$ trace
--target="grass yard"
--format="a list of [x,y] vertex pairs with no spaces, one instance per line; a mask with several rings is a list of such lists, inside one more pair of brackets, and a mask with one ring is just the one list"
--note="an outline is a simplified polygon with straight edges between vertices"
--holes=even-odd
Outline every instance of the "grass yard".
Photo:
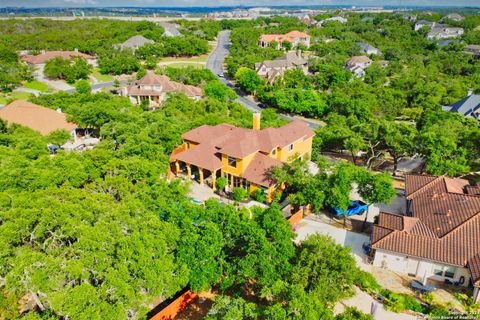
[[27,83],[22,86],[25,88],[27,88],[35,90],[42,92],[47,92],[49,88],[47,84],[35,80],[32,81]]
[[106,74],[108,75],[101,74],[98,69],[94,69],[92,73],[92,74],[98,81],[99,82],[109,82],[114,81],[114,77],[110,75]]
[[0,94],[0,104],[6,104],[12,101],[17,100],[26,100],[30,98],[32,94],[31,93],[14,91],[13,92],[6,94]]

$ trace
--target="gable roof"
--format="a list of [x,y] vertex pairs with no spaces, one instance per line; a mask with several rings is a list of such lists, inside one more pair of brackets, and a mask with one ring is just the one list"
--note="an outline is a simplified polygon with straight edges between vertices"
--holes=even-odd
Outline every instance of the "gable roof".
[[[169,77],[164,75],[157,75],[152,72],[148,72],[145,76],[138,80],[127,86],[127,95],[134,96],[153,95],[153,96],[162,94],[162,92],[173,92],[177,91],[182,93],[189,97],[197,97],[202,96],[203,92],[201,88],[172,81],[171,81]],[[154,88],[146,88],[143,86],[153,87],[158,86],[158,89]]]
[[347,60],[347,64],[367,63],[371,63],[372,61],[369,57],[365,56],[353,56]]
[[155,42],[152,40],[148,39],[141,35],[137,35],[128,39],[120,45],[123,47],[128,48],[138,48],[143,46],[147,44],[152,44]]
[[374,51],[378,53],[379,54],[381,54],[381,51],[378,49],[367,43],[361,42],[359,42],[358,45],[360,46],[361,50],[363,53],[367,53],[369,51]]
[[243,173],[242,176],[249,181],[262,186],[268,187],[274,184],[275,182],[270,173],[271,169],[274,167],[280,167],[284,164],[282,162],[276,159],[270,157],[261,153],[256,153],[246,169]]
[[309,38],[311,37],[307,34],[303,32],[297,31],[291,31],[291,32],[284,34],[264,34],[260,36],[259,41],[262,42],[274,42],[272,41],[280,42],[287,41],[291,42],[295,40],[297,38]]
[[306,65],[308,62],[308,60],[300,57],[296,52],[289,52],[284,55],[274,60],[267,60],[262,62],[256,63],[255,64],[255,69],[258,71],[262,66],[266,66],[268,68],[286,68],[290,67]]
[[17,100],[0,109],[0,118],[6,121],[10,124],[18,124],[39,132],[43,135],[47,135],[51,132],[57,130],[65,130],[70,131],[78,127],[76,124],[67,121],[66,114],[41,106],[22,100]]
[[[407,200],[411,201],[412,216],[403,216],[386,213],[381,213],[372,233],[372,248],[381,249],[458,266],[469,267],[472,273],[476,272],[480,277],[480,262],[477,257],[480,252],[480,197],[468,193],[469,186],[468,181],[461,179],[415,175],[406,175],[406,188]],[[472,265],[479,269],[472,270]]]
[[22,60],[30,64],[42,64],[49,60],[59,57],[66,59],[70,59],[74,57],[79,57],[90,60],[96,59],[96,57],[91,55],[86,54],[81,52],[73,51],[49,51],[33,56],[26,56],[22,57]]
[[455,103],[450,107],[446,108],[446,110],[452,112],[456,112],[468,117],[472,117],[480,121],[480,95],[472,94]]

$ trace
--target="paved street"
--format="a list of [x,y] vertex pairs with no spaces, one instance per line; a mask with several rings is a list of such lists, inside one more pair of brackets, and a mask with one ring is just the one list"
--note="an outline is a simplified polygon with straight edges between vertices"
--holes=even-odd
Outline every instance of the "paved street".
[[[217,47],[213,50],[208,59],[206,65],[208,69],[212,71],[215,75],[224,74],[224,63],[225,57],[229,54],[229,50],[231,45],[230,40],[231,31],[222,31],[218,34],[217,41]],[[235,90],[239,97],[236,101],[244,106],[253,112],[261,112],[262,109],[259,107],[257,103],[247,96],[240,90],[236,89],[232,83],[224,77],[218,77],[221,82]],[[296,120],[300,120],[308,123],[311,128],[314,129],[324,125],[321,121],[314,119],[310,119],[298,116],[292,116],[284,114],[278,114],[282,117],[291,121]]]

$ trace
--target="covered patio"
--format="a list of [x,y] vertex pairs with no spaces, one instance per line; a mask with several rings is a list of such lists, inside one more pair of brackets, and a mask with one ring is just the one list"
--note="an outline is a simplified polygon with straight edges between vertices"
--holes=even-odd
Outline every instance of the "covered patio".
[[192,179],[196,181],[201,185],[208,184],[212,189],[216,189],[216,179],[221,176],[221,169],[223,166],[222,162],[219,158],[215,156],[215,151],[213,146],[204,145],[200,145],[192,148],[180,150],[178,153],[173,153],[170,160],[173,162],[173,170],[176,176],[185,175],[188,179]]

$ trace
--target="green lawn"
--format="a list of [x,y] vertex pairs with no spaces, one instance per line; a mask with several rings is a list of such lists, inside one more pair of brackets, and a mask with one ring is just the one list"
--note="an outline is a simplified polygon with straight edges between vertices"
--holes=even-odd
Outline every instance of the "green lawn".
[[35,80],[30,82],[29,82],[22,86],[25,88],[27,88],[40,91],[41,92],[47,92],[49,87],[48,86],[47,84]]
[[16,100],[21,100],[19,99],[26,100],[30,98],[32,94],[31,93],[23,92],[19,92],[15,91],[7,94],[1,94],[0,92],[0,104],[6,104],[11,101]]
[[100,73],[98,69],[94,69],[92,73],[92,74],[98,81],[99,82],[109,82],[114,80],[113,76],[109,75],[104,75]]

